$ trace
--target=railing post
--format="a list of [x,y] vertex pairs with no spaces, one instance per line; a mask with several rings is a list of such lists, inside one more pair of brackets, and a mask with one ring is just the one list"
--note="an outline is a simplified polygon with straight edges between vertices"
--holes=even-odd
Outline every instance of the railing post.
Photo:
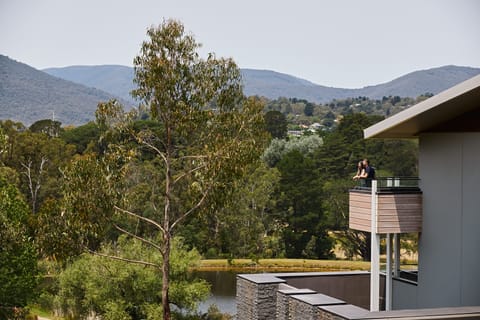
[[392,310],[392,237],[390,233],[387,234],[386,245],[386,291],[385,310],[388,311]]
[[379,311],[380,283],[380,236],[377,232],[377,212],[378,208],[377,193],[377,180],[372,180],[371,189],[371,257],[370,280],[370,311]]
[[400,187],[401,185],[401,183],[400,178],[394,178],[394,187]]
[[394,234],[394,276],[399,278],[400,274],[400,234]]

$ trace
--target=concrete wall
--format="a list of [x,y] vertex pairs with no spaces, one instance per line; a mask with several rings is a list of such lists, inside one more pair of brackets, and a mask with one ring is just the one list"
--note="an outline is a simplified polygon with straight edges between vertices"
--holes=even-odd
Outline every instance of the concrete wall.
[[392,310],[412,309],[416,309],[417,305],[418,295],[417,296],[418,290],[417,286],[415,283],[403,280],[395,279],[394,277],[392,284]]
[[423,227],[419,242],[418,308],[444,307],[457,306],[480,305],[480,133],[428,133],[420,135],[420,154],[419,161],[420,185],[423,192]]
[[[295,276],[284,277],[288,285],[289,285],[299,288],[308,288],[320,293],[328,295],[360,307],[368,309],[370,306],[370,274],[366,272],[337,272],[339,273],[332,272],[330,273],[324,273],[320,277],[315,273],[310,274],[306,273]],[[382,309],[384,305],[385,285],[385,277],[382,275],[380,283],[380,303]]]

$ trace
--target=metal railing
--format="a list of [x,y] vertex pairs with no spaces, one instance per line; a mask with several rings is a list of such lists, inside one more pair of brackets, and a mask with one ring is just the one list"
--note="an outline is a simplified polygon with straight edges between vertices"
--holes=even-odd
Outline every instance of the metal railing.
[[[391,192],[414,191],[420,191],[419,184],[420,179],[417,177],[379,177],[375,179],[377,182],[377,188],[378,192]],[[357,190],[364,190],[366,191],[371,189],[371,180],[365,179],[357,179],[357,185],[352,189]]]

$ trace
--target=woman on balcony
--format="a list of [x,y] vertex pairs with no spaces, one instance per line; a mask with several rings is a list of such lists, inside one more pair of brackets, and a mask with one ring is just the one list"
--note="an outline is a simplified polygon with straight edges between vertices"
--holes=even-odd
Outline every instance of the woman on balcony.
[[360,187],[365,187],[365,180],[360,178],[364,175],[365,175],[365,169],[363,163],[363,161],[359,161],[357,165],[357,171],[355,176],[353,176],[353,180],[360,180],[360,184],[359,182]]

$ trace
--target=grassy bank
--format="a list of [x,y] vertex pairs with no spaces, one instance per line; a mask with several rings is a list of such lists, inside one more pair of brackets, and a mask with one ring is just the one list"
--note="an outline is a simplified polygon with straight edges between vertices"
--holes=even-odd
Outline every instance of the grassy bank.
[[229,271],[258,271],[279,272],[302,271],[339,271],[362,270],[369,270],[370,266],[370,262],[358,261],[336,260],[321,260],[299,259],[261,259],[257,260],[247,259],[234,259],[230,260],[224,259],[205,259],[207,260],[202,260],[195,270],[200,271],[231,270]]
[[[193,269],[196,271],[212,271],[263,272],[306,272],[339,271],[352,271],[356,270],[367,271],[370,269],[370,262],[360,261],[338,260],[323,260],[301,259],[261,259],[257,260],[247,259],[234,259],[230,260],[224,259],[205,259],[200,261],[200,264]],[[406,270],[417,269],[416,261],[408,261],[400,266],[402,270]],[[383,258],[381,261],[381,268],[384,267],[385,262]]]

